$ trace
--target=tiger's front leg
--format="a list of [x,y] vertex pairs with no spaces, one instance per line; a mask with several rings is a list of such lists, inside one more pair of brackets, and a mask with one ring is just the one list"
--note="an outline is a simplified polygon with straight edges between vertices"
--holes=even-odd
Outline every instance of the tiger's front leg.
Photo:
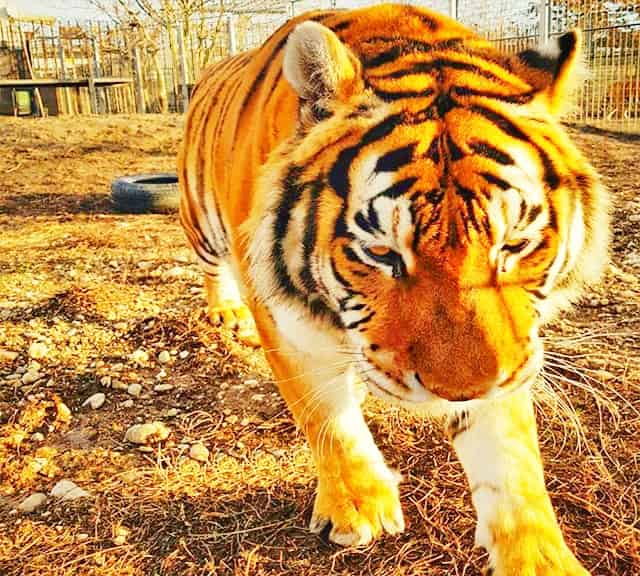
[[254,314],[265,352],[276,378],[277,384],[298,425],[304,432],[310,447],[318,474],[317,491],[310,526],[312,532],[319,533],[329,528],[329,540],[344,546],[365,545],[383,531],[394,534],[405,529],[398,491],[399,475],[387,466],[366,424],[360,408],[362,394],[354,380],[353,371],[347,367],[344,357],[319,353],[311,356],[293,348],[282,340],[269,321],[264,321],[259,311]]
[[566,545],[544,484],[543,471],[538,444],[534,411],[529,390],[524,388],[500,400],[491,401],[479,408],[453,416],[449,422],[449,430],[453,443],[467,475],[477,516],[476,543],[488,550],[492,569],[488,572],[496,576],[589,576]]

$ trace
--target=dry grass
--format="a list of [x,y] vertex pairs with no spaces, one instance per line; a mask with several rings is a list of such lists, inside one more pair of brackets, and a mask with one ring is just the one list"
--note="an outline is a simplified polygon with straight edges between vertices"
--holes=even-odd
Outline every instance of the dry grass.
[[[201,278],[174,216],[113,214],[107,196],[110,179],[126,173],[172,170],[181,119],[172,116],[1,121],[0,137],[8,153],[0,155],[0,349],[18,352],[18,358],[0,364],[0,575],[158,574],[313,575],[478,575],[485,557],[473,548],[474,517],[464,476],[438,426],[371,400],[365,405],[371,428],[388,460],[403,472],[402,497],[408,528],[399,538],[386,537],[363,550],[340,549],[306,532],[314,491],[314,476],[308,450],[273,387],[261,354],[239,346],[230,335],[217,332],[203,319]],[[634,166],[640,154],[640,143],[603,134],[575,134],[604,175],[616,198],[614,264],[605,281],[570,316],[546,330],[550,360],[538,393],[540,433],[550,491],[570,544],[595,575],[640,575],[640,360],[640,226],[628,216],[640,213]],[[71,504],[51,502],[32,515],[20,515],[12,509],[31,492],[47,491],[62,477],[72,479],[94,496]],[[123,441],[125,429],[134,422],[163,419],[173,433],[151,453],[140,452]],[[47,375],[43,382],[26,388],[7,376],[28,363],[27,349],[36,340],[50,348],[41,369]],[[139,382],[143,395],[128,407],[126,391],[101,388],[100,378],[107,374],[124,383]],[[201,465],[186,456],[193,441],[201,441],[212,451],[209,463]],[[80,407],[85,398],[100,389],[107,393],[107,403],[96,412]],[[162,369],[175,388],[166,394],[152,391]],[[160,350],[176,351],[169,365],[161,366],[155,358]],[[129,355],[141,347],[149,353],[149,361],[137,363]],[[31,438],[40,431],[43,442]]]

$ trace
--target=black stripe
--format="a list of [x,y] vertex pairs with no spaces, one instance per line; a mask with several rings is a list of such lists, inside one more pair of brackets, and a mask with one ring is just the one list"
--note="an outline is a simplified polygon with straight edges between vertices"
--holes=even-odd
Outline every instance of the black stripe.
[[527,224],[532,224],[535,220],[541,213],[543,209],[541,205],[537,205],[530,207],[529,212],[527,216]]
[[436,205],[442,202],[445,194],[443,189],[439,188],[436,188],[426,192],[425,196],[429,203]]
[[375,209],[372,201],[370,201],[368,207],[367,214],[370,225],[376,230],[380,231],[379,218],[376,210]]
[[410,178],[406,178],[390,186],[378,194],[376,194],[376,198],[383,196],[386,198],[398,198],[404,194],[406,194],[417,181],[417,178],[412,177]]
[[282,196],[277,208],[275,220],[273,225],[274,241],[272,252],[276,277],[280,286],[288,295],[301,297],[291,278],[284,256],[283,242],[287,234],[292,211],[300,200],[305,188],[300,179],[304,170],[300,166],[291,165],[288,170],[282,182]]
[[482,116],[493,123],[508,135],[516,139],[526,142],[536,150],[543,165],[544,171],[544,180],[551,189],[557,188],[560,183],[560,178],[551,159],[547,154],[537,143],[533,142],[525,132],[513,122],[493,109],[478,105],[473,105],[469,109],[473,112]]
[[354,329],[361,325],[362,324],[367,323],[376,313],[375,311],[371,311],[369,314],[362,318],[356,321],[354,321],[346,325],[346,329]]
[[403,166],[409,164],[412,160],[416,143],[413,143],[406,146],[388,152],[379,158],[376,163],[375,172],[394,172]]
[[432,96],[435,92],[433,88],[428,88],[421,91],[405,91],[395,92],[382,90],[374,87],[374,91],[376,95],[385,102],[390,102],[403,99],[416,98],[426,98]]
[[372,233],[373,229],[360,210],[355,216],[355,223],[363,230],[368,233]]
[[346,245],[342,245],[342,250],[346,258],[354,263],[363,264],[363,263],[352,248]]
[[434,164],[438,164],[440,161],[440,136],[436,135],[433,139],[426,153],[425,152],[425,157],[431,160]]
[[455,96],[468,96],[488,98],[502,102],[518,104],[525,104],[531,102],[536,95],[536,92],[532,90],[527,92],[516,94],[501,94],[484,90],[479,90],[474,88],[457,86],[453,88],[452,91]]
[[461,148],[459,147],[453,139],[450,134],[447,134],[447,147],[449,154],[448,159],[454,161],[458,161],[462,159],[465,155]]
[[502,165],[513,165],[514,161],[508,153],[502,151],[485,141],[477,141],[473,140],[468,143],[469,147],[476,153],[492,160]]
[[431,43],[415,39],[402,39],[391,37],[374,37],[369,40],[370,43],[380,42],[392,44],[392,47],[365,61],[364,64],[365,68],[372,69],[394,61],[404,55],[417,52],[424,53],[441,50],[446,50],[461,47],[463,40],[459,38],[452,38],[441,42]]
[[318,291],[318,287],[312,273],[311,262],[311,257],[315,247],[317,236],[317,221],[319,198],[323,187],[323,183],[321,179],[317,179],[311,186],[309,205],[306,216],[305,223],[305,230],[302,243],[303,249],[303,263],[300,275],[300,279],[303,286],[307,293],[310,294]]
[[488,172],[482,172],[480,175],[488,182],[498,187],[502,190],[507,190],[511,188],[511,184],[500,178]]
[[333,256],[330,260],[330,264],[332,269],[333,274],[336,279],[343,287],[347,289],[351,288],[351,283],[347,280],[344,277],[337,269],[337,267]]
[[286,44],[288,37],[288,33],[284,37],[279,40],[274,48],[266,59],[264,64],[260,71],[254,79],[242,102],[241,110],[244,110],[249,102],[253,97],[257,89],[264,79],[269,69],[273,64],[274,60]]
[[455,440],[456,437],[470,429],[473,424],[471,420],[470,415],[466,410],[452,416],[447,423],[447,430],[452,440]]
[[399,113],[386,118],[367,132],[362,138],[361,142],[354,146],[345,149],[340,152],[329,173],[329,184],[340,197],[346,200],[350,191],[349,170],[352,163],[359,154],[362,148],[385,137],[389,134],[402,122],[403,116]]

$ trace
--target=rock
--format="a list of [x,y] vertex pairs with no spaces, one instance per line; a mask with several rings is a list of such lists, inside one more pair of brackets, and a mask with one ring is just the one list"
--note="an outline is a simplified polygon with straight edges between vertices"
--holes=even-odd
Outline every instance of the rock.
[[189,351],[187,350],[182,350],[184,351],[180,351],[179,356],[180,359],[186,359],[189,355]]
[[189,271],[179,266],[176,266],[166,271],[163,275],[164,278],[179,278],[188,275]]
[[224,419],[228,422],[228,423],[233,425],[234,424],[238,422],[239,418],[237,415],[231,414]]
[[161,441],[166,439],[170,435],[170,430],[161,422],[155,421],[150,423],[138,424],[131,426],[127,431],[125,435],[125,440],[135,444],[147,444]]
[[147,270],[152,268],[156,265],[154,262],[150,261],[142,261],[137,264],[138,268],[142,270]]
[[76,541],[81,542],[88,540],[89,536],[89,534],[85,533],[80,533],[76,535]]
[[9,350],[4,349],[0,349],[0,362],[13,362],[19,355],[17,352]]
[[179,413],[179,409],[175,408],[172,408],[167,411],[166,416],[171,418],[176,417]]
[[83,402],[82,406],[89,406],[95,410],[100,408],[104,403],[106,398],[104,393],[95,393]]
[[207,462],[209,458],[209,451],[203,444],[199,443],[194,443],[190,448],[189,453],[189,457],[197,461],[203,462]]
[[47,495],[38,491],[37,493],[32,494],[23,501],[18,507],[18,511],[25,513],[31,513],[35,511],[46,503],[48,499]]
[[142,391],[142,387],[139,383],[134,383],[127,386],[127,393],[132,396],[137,397],[139,397]]
[[60,422],[65,423],[70,422],[71,418],[71,411],[67,405],[56,397],[55,400],[57,414],[57,418]]
[[50,492],[51,496],[58,498],[64,501],[77,499],[91,496],[88,492],[78,486],[74,482],[64,479],[56,483]]
[[628,220],[631,222],[637,223],[635,222],[640,222],[640,214],[633,214],[628,217]]
[[34,442],[40,442],[44,441],[45,437],[41,432],[36,432],[31,435],[31,440]]
[[161,369],[156,375],[156,379],[164,379],[167,375],[166,371],[163,369]]
[[47,345],[41,342],[33,342],[29,347],[29,356],[34,359],[41,359],[46,357],[49,351]]
[[164,392],[172,390],[175,387],[171,384],[165,383],[167,384],[159,384],[155,385],[153,389],[154,389],[155,392]]
[[159,353],[157,358],[160,363],[163,364],[170,362],[171,358],[170,354],[168,351],[164,350]]
[[149,362],[149,355],[145,350],[141,349],[136,349],[130,356],[130,360],[135,363],[139,365],[143,365]]
[[27,371],[21,376],[21,381],[23,385],[29,385],[34,383],[41,379],[43,375],[37,372],[33,371]]
[[122,381],[118,380],[112,380],[111,387],[116,390],[127,390],[129,385],[126,383]]
[[120,546],[125,544],[130,533],[129,529],[123,526],[117,526],[114,530],[114,536],[112,541],[116,546]]
[[254,387],[257,385],[258,385],[258,380],[254,379],[248,379],[244,381],[245,386]]
[[100,383],[103,387],[110,388],[112,384],[112,380],[111,376],[108,375],[104,376],[100,379]]

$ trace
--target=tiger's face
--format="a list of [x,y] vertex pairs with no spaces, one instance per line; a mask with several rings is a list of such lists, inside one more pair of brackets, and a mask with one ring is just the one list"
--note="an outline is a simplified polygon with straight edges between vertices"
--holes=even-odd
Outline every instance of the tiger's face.
[[556,59],[534,60],[533,55],[503,58],[475,39],[459,45],[449,42],[441,54],[408,51],[400,60],[386,61],[379,52],[354,54],[332,31],[308,21],[292,32],[284,58],[284,73],[300,97],[300,120],[297,133],[280,152],[271,169],[276,175],[281,193],[270,222],[277,284],[291,297],[305,303],[312,316],[339,328],[359,351],[360,372],[375,394],[406,403],[421,403],[436,398],[458,401],[495,397],[532,381],[541,368],[543,353],[539,332],[542,322],[573,298],[583,283],[597,277],[607,257],[607,201],[592,170],[553,118],[578,51],[579,36],[563,37]]

